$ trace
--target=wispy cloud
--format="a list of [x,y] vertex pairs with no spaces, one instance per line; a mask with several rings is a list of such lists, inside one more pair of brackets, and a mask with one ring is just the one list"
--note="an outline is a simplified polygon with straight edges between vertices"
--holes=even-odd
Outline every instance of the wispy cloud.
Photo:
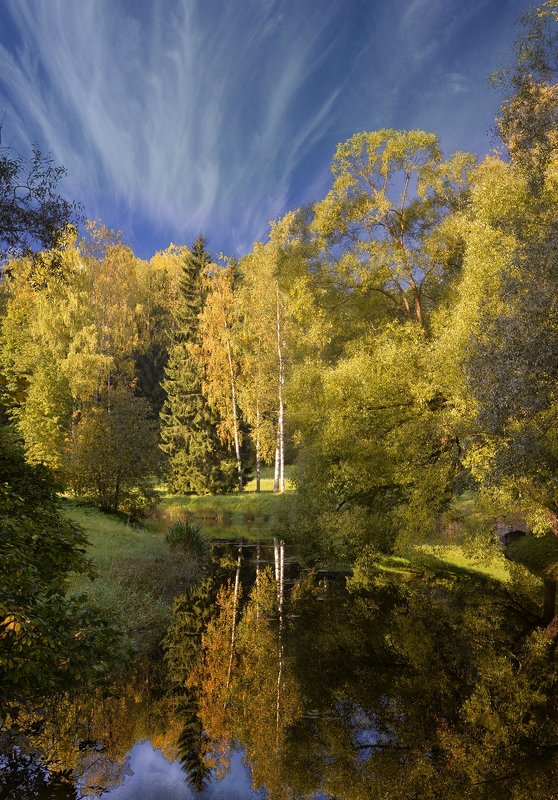
[[[322,37],[340,7],[340,1],[286,21],[280,2],[211,3],[173,2],[147,5],[139,16],[132,16],[130,4],[58,0],[31,0],[9,7],[17,28],[25,33],[25,44],[17,50],[0,47],[0,60],[11,120],[18,133],[40,139],[67,166],[76,192],[87,199],[105,194],[130,209],[137,207],[152,223],[184,232],[217,224],[229,226],[244,203],[272,217],[280,211],[288,194],[291,171],[310,146],[339,92],[334,85],[309,101],[306,118],[300,111],[304,89],[322,62],[325,46]],[[256,228],[254,215],[245,215],[249,227]],[[328,40],[330,48],[336,36],[329,31]]]
[[167,0],[163,3],[120,0],[15,0],[2,4],[7,26],[0,33],[0,93],[8,112],[6,129],[21,147],[35,139],[69,169],[71,196],[84,201],[87,213],[112,225],[135,228],[138,238],[149,238],[139,225],[175,241],[187,241],[202,229],[216,240],[215,247],[243,248],[263,235],[267,222],[294,204],[312,200],[311,192],[325,187],[334,144],[357,130],[411,126],[421,98],[433,97],[432,76],[437,75],[447,96],[469,97],[474,104],[470,73],[459,63],[437,63],[441,51],[457,39],[469,20],[487,8],[488,0],[395,0],[388,5],[379,0],[254,0]]
[[452,72],[447,75],[447,89],[450,94],[456,94],[469,93],[471,89],[468,77],[458,72]]

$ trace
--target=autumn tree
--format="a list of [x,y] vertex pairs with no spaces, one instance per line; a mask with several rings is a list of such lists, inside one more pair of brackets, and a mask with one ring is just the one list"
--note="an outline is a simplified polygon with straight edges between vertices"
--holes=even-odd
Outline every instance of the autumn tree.
[[100,403],[92,405],[81,413],[71,453],[69,467],[70,484],[78,495],[91,496],[101,509],[111,512],[124,511],[134,516],[138,515],[152,497],[150,481],[158,471],[160,463],[155,422],[149,418],[149,406],[143,398],[134,397],[125,387],[111,389],[100,398]]
[[[10,415],[24,439],[27,457],[31,462],[50,465],[65,484],[90,492],[94,473],[106,466],[109,472],[120,471],[115,462],[115,453],[126,464],[125,471],[137,481],[137,501],[141,506],[146,496],[146,471],[155,469],[158,450],[146,409],[139,413],[134,395],[137,389],[134,359],[134,347],[149,348],[149,334],[141,328],[142,315],[137,301],[139,264],[129,249],[123,246],[118,236],[99,226],[88,226],[90,240],[78,243],[75,236],[69,236],[59,247],[59,270],[55,273],[45,272],[41,286],[34,285],[38,265],[27,259],[15,264],[3,287],[6,299],[6,312],[2,321],[2,341],[0,353],[5,379],[5,401]],[[117,507],[122,499],[113,502],[94,491],[93,495],[105,507]],[[104,438],[114,422],[117,445],[109,452],[112,443]],[[127,502],[131,500],[130,479],[125,479]],[[109,418],[113,397],[118,407],[117,412]],[[118,401],[122,396],[130,396],[130,403]],[[129,462],[135,447],[137,459]],[[137,444],[131,443],[134,436],[138,437]]]
[[242,322],[239,333],[243,378],[240,396],[241,407],[252,429],[256,450],[256,472],[258,480],[261,461],[275,460],[274,490],[283,493],[285,486],[286,425],[285,391],[294,335],[289,287],[281,271],[282,256],[289,243],[290,229],[295,215],[289,214],[272,225],[267,243],[255,243],[253,251],[241,261],[242,286],[239,292]]
[[186,248],[172,245],[164,251],[156,253],[148,262],[136,260],[136,302],[134,311],[137,335],[133,352],[138,393],[150,402],[154,418],[158,419],[166,396],[162,386],[169,348],[173,340],[176,314],[179,303],[180,292],[179,287],[182,264],[186,254]]
[[204,277],[207,287],[207,296],[200,317],[200,353],[203,364],[203,388],[209,404],[219,419],[217,429],[222,445],[234,450],[237,474],[237,489],[242,492],[245,481],[246,464],[242,463],[243,428],[239,403],[239,373],[240,369],[237,339],[237,332],[239,311],[236,293],[236,264],[229,262],[224,266],[211,266]]

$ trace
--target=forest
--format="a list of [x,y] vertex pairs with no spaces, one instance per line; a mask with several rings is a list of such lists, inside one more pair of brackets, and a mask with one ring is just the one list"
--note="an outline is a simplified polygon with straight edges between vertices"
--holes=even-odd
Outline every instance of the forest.
[[[118,705],[130,703],[136,676],[166,674],[171,689],[154,695],[160,742],[181,761],[193,791],[204,792],[212,769],[225,775],[238,742],[250,763],[254,788],[265,786],[270,797],[387,798],[558,798],[558,617],[556,606],[558,566],[558,1],[548,0],[525,20],[511,66],[495,78],[504,98],[494,125],[495,149],[482,160],[467,152],[444,153],[435,132],[386,129],[356,133],[338,144],[332,159],[330,189],[312,203],[270,223],[267,238],[239,258],[214,253],[203,235],[140,260],[120,232],[83,218],[81,208],[57,194],[64,170],[35,149],[31,158],[0,148],[0,686],[0,791],[6,797],[82,797],[99,793],[93,778],[76,790],[75,771],[86,742],[96,741],[110,717],[123,740],[106,745],[122,758],[136,736],[156,743],[156,734],[125,736]],[[146,594],[138,607],[119,614],[114,594],[99,604],[87,588],[116,570],[117,558],[97,563],[87,538],[96,524],[115,543],[154,532],[159,544],[135,545],[136,578],[118,577],[120,589],[165,582],[165,602]],[[241,540],[228,551],[195,514],[163,515],[163,506],[244,510],[246,521],[261,496],[268,545]],[[70,709],[86,718],[82,689],[102,700],[105,716],[82,739],[62,729]],[[447,546],[464,560],[449,566],[440,553]],[[49,780],[35,764],[39,755],[53,768]],[[495,562],[505,578],[484,570]]]

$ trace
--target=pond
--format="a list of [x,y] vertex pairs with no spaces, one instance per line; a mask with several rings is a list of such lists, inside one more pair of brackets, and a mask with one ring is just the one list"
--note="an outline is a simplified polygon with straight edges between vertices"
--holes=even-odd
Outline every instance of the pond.
[[101,797],[106,800],[295,798],[368,800],[372,798],[552,797],[558,727],[553,661],[535,633],[525,637],[526,599],[522,586],[505,588],[477,577],[425,574],[392,574],[375,568],[346,582],[339,576],[303,569],[279,541],[222,541],[214,543],[204,580],[177,601],[172,624],[164,639],[164,655],[118,676],[94,692],[59,696],[37,722],[35,742],[49,768],[47,772],[34,755],[5,758],[0,776],[0,790],[7,799]]

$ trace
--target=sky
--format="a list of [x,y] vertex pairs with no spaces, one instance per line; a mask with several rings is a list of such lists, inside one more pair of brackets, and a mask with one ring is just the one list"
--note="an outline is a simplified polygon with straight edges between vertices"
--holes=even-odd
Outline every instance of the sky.
[[492,129],[500,95],[488,83],[490,73],[511,62],[518,17],[534,4],[527,0],[167,0],[0,0],[0,110],[4,116],[1,142],[27,154],[33,141],[69,171],[61,189],[67,198],[83,203],[85,215],[123,232],[124,240],[144,259],[172,243],[187,244],[204,232],[213,252],[241,256],[266,237],[269,222],[292,209],[321,199],[331,184],[330,164],[336,145],[356,132],[383,128],[421,129],[437,133],[446,154],[462,149],[483,156],[497,145]]

